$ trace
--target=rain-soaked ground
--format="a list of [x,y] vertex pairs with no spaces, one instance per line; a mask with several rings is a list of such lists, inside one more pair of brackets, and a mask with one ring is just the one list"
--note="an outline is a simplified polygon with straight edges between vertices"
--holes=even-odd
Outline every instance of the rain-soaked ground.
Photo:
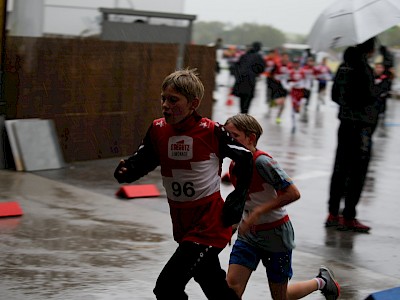
[[[73,163],[64,169],[32,172],[17,172],[10,170],[0,170],[0,201],[18,201],[25,213],[23,217],[0,219],[0,300],[38,299],[75,299],[98,300],[155,299],[152,293],[155,281],[163,266],[176,247],[171,235],[171,227],[165,195],[157,169],[137,183],[156,183],[162,194],[157,198],[122,200],[114,196],[119,186],[113,178],[113,171],[120,158]],[[336,145],[337,119],[337,106],[329,100],[317,111],[315,93],[311,98],[308,123],[298,122],[297,129],[293,134],[289,101],[281,125],[275,124],[274,112],[267,118],[264,81],[260,81],[250,111],[262,124],[264,131],[258,146],[273,155],[293,179],[301,191],[301,199],[287,207],[295,229],[297,247],[293,254],[294,281],[309,279],[315,276],[321,263],[333,269],[342,287],[342,299],[363,299],[374,292],[400,286],[400,224],[398,199],[400,192],[399,178],[400,168],[400,100],[391,100],[388,105],[386,136],[375,135],[373,154],[365,189],[358,207],[358,218],[373,227],[370,234],[343,232],[324,228],[323,224],[327,214],[327,199],[329,182]],[[219,87],[215,92],[214,119],[223,123],[227,117],[239,111],[237,98],[231,106],[227,105],[229,78],[224,70],[218,78]],[[243,299],[270,299],[263,268],[259,267],[251,279]],[[205,299],[199,287],[192,280],[186,289],[191,299]],[[222,266],[226,269],[231,248],[227,247],[220,255]],[[222,192],[225,196],[233,188],[222,184]],[[317,291],[307,299],[325,299]],[[229,162],[224,161],[224,171]]]

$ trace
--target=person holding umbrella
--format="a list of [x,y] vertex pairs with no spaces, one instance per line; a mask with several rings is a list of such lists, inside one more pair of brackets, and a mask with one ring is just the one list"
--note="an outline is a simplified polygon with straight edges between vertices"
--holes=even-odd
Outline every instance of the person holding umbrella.
[[325,51],[331,48],[347,47],[363,43],[369,39],[374,37],[400,23],[400,1],[396,0],[336,0],[324,9],[315,22],[311,29],[307,43],[314,52]]
[[[372,68],[368,65],[368,59],[374,54],[375,38],[371,38],[365,42],[356,46],[347,48],[344,54],[344,61],[339,67],[335,77],[332,89],[332,100],[339,104],[339,115],[340,125],[338,131],[338,143],[330,187],[329,202],[328,200],[329,214],[325,224],[326,227],[335,227],[339,230],[345,231],[368,232],[371,228],[356,219],[356,207],[360,199],[369,165],[372,145],[372,137],[378,121],[379,107],[378,99],[374,89],[374,76]],[[342,215],[339,215],[341,198],[345,200]]]

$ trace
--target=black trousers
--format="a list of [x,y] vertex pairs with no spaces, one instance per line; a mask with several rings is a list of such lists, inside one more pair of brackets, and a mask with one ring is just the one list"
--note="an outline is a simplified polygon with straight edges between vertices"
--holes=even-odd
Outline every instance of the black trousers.
[[241,95],[240,96],[240,109],[241,113],[245,113],[247,114],[249,110],[250,105],[253,98],[253,95],[247,95],[243,94]]
[[163,269],[158,278],[154,289],[154,293],[159,300],[168,300],[172,299],[177,300],[189,299],[184,290],[191,277],[199,284],[207,298],[215,300],[236,300],[240,299],[233,290],[229,288],[226,279],[226,273],[221,267],[218,255],[223,249],[198,244],[190,242],[184,242],[179,245],[177,249]]
[[372,136],[376,126],[372,124],[342,120],[339,127],[338,134],[338,143],[333,172],[331,179],[329,205],[329,212],[334,215],[338,215],[339,212],[341,199],[345,199],[344,204],[343,215],[345,219],[350,220],[354,219],[356,215],[356,207],[360,199],[368,169],[371,155],[372,141]]
[[240,112],[243,113],[248,113],[251,102],[254,96],[256,81],[251,80],[246,77],[242,78],[236,78],[232,93],[236,96],[240,98]]

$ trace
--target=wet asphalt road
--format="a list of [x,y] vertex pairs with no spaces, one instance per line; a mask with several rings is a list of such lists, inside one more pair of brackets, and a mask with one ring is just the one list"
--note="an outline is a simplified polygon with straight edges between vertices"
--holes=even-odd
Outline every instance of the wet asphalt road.
[[[156,183],[162,194],[157,198],[122,200],[114,196],[119,186],[113,178],[113,171],[120,158],[74,163],[63,169],[27,173],[0,169],[0,201],[18,201],[25,212],[24,217],[0,219],[0,300],[39,299],[78,299],[97,300],[154,299],[152,289],[159,272],[176,247],[172,237],[168,208],[158,169],[137,183]],[[337,106],[329,100],[317,110],[315,94],[312,95],[307,123],[298,121],[296,130],[293,134],[289,101],[280,125],[275,124],[274,112],[267,118],[264,83],[260,81],[250,111],[262,124],[264,131],[258,146],[273,155],[295,181],[302,195],[301,199],[287,207],[295,229],[297,247],[293,254],[294,282],[315,277],[320,264],[326,264],[333,269],[342,287],[342,299],[363,299],[374,292],[400,286],[400,224],[398,199],[400,192],[399,178],[400,168],[400,100],[391,100],[388,104],[386,136],[375,135],[373,154],[365,189],[358,207],[358,218],[373,228],[369,234],[342,232],[324,228],[323,224],[327,215],[327,200],[330,177],[336,145]],[[214,119],[223,123],[228,116],[239,112],[238,99],[230,106],[226,105],[229,89],[225,86],[231,83],[224,70],[218,78],[219,87],[215,92]],[[270,299],[263,268],[259,267],[251,279],[243,299]],[[190,299],[205,299],[200,289],[194,282],[190,282],[187,289]],[[226,270],[230,249],[228,246],[220,255],[222,265]],[[306,299],[325,299],[317,291]],[[231,186],[221,185],[223,196],[230,192]],[[224,163],[225,171],[229,162]]]

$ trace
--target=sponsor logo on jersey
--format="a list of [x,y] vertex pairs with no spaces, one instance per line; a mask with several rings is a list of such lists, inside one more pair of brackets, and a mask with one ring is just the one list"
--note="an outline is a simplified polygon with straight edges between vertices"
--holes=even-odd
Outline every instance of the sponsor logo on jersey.
[[168,145],[168,156],[170,159],[179,160],[189,160],[193,158],[193,138],[188,136],[173,136],[169,138]]

